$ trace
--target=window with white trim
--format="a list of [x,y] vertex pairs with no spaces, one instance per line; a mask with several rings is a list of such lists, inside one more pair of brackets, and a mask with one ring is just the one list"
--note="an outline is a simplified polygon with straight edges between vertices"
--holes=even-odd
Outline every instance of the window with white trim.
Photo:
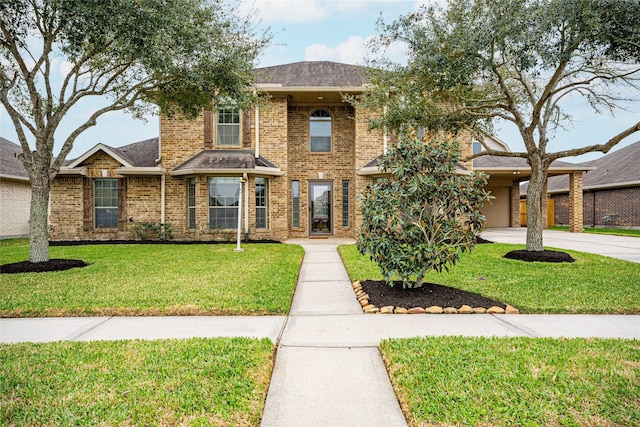
[[300,198],[299,181],[293,179],[292,183],[292,228],[300,228]]
[[195,218],[196,210],[196,205],[195,201],[196,197],[196,178],[189,178],[188,181],[187,201],[188,219],[188,228],[192,229],[196,227],[196,216]]
[[310,146],[310,152],[331,152],[332,148],[332,119],[330,113],[324,110],[316,110],[311,114],[309,122]]
[[255,178],[255,190],[256,218],[256,229],[266,229],[268,224],[267,217],[267,178]]
[[224,106],[219,108],[218,106],[216,120],[217,121],[216,128],[216,145],[221,146],[240,146],[240,111],[237,107],[231,106]]
[[347,179],[342,182],[342,225],[344,228],[348,228],[350,224],[349,217],[349,205],[350,183]]
[[224,229],[235,229],[238,225],[238,216],[240,185],[240,177],[209,177],[209,225],[211,228]]
[[110,178],[100,178],[94,180],[94,220],[95,228],[118,228],[118,179]]

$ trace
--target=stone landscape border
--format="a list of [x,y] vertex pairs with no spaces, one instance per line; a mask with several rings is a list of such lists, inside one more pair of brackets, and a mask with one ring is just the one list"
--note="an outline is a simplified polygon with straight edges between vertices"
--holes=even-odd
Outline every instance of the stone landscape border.
[[369,314],[461,314],[520,314],[519,310],[507,303],[505,308],[496,306],[488,307],[471,307],[463,304],[460,308],[432,306],[428,307],[414,307],[410,308],[389,306],[379,308],[374,305],[369,303],[369,295],[364,292],[360,281],[356,281],[351,284],[364,313]]

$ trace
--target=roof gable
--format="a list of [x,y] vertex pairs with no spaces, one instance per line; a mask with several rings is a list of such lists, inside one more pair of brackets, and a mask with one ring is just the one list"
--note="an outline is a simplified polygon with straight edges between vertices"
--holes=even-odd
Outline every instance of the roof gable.
[[363,67],[354,65],[325,61],[305,61],[256,69],[258,84],[275,85],[280,85],[283,87],[332,87],[361,86],[365,84],[366,80],[363,75]]

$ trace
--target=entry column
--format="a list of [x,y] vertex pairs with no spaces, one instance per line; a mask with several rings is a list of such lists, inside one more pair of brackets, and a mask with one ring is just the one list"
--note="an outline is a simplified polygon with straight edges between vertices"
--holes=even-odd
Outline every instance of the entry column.
[[583,232],[583,187],[582,189],[583,180],[582,171],[571,172],[569,179],[569,218],[570,232]]

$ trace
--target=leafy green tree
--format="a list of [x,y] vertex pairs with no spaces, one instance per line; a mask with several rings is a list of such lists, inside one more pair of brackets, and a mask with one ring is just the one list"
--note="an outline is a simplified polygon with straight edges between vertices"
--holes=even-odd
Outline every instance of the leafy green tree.
[[486,155],[521,157],[527,160],[532,172],[527,198],[527,251],[542,251],[542,199],[549,166],[554,160],[595,151],[607,152],[625,138],[640,130],[640,121],[621,131],[606,142],[566,150],[550,151],[555,130],[573,125],[564,107],[569,100],[583,99],[596,113],[616,111],[626,101],[638,98],[640,70],[640,2],[622,0],[451,0],[444,9],[437,6],[424,7],[389,24],[381,23],[381,34],[372,45],[374,53],[382,53],[393,42],[404,42],[408,48],[408,64],[404,66],[382,59],[371,63],[371,91],[360,101],[363,105],[375,108],[388,107],[388,113],[373,123],[376,127],[391,129],[410,123],[434,130],[469,131],[481,142],[492,132],[495,122],[504,122],[517,127],[526,150],[522,152],[499,152],[489,148],[468,158]]
[[391,285],[394,277],[401,278],[404,287],[421,287],[426,273],[432,270],[441,271],[458,262],[461,253],[472,249],[485,220],[479,210],[490,197],[483,189],[487,178],[481,173],[466,174],[459,167],[460,152],[458,142],[451,137],[434,136],[421,139],[409,134],[388,150],[380,161],[379,168],[389,175],[367,187],[361,197],[361,210],[363,218],[357,241],[357,247],[362,254],[368,254],[379,266],[387,282]]
[[[253,83],[254,61],[271,37],[266,33],[256,34],[251,17],[243,18],[234,15],[233,5],[221,0],[3,0],[0,4],[0,101],[14,124],[22,150],[20,158],[29,175],[32,189],[30,228],[30,262],[41,262],[49,260],[47,209],[51,184],[78,136],[104,114],[123,109],[138,117],[160,110],[169,115],[179,113],[191,117],[214,104],[218,97],[232,98],[241,106],[251,105],[257,97],[246,89]],[[60,135],[59,127],[64,120],[75,120],[84,113],[88,116],[74,123],[75,129],[67,135]],[[98,108],[86,102],[97,99]],[[60,148],[56,156],[53,149],[56,142]]]

